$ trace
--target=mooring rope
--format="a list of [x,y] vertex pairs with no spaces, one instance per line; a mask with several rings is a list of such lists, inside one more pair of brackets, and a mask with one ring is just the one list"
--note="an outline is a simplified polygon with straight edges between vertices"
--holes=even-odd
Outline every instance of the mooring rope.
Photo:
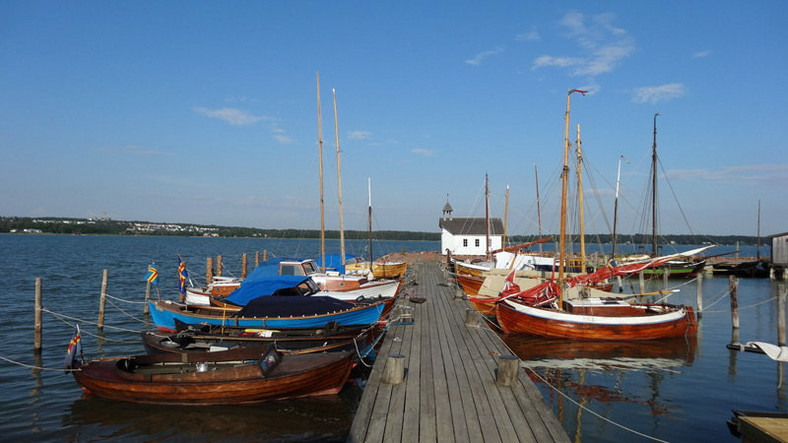
[[0,355],[0,360],[6,361],[6,362],[20,366],[38,370],[45,370],[63,372],[67,372],[65,373],[80,371],[80,369],[64,368],[52,368],[33,365],[28,364],[16,361]]
[[120,297],[115,297],[109,294],[105,294],[106,297],[109,298],[122,302],[132,304],[145,304],[148,302],[144,301],[136,301],[119,298]]
[[[100,325],[96,322],[69,316],[64,314],[60,314],[42,307],[41,310],[42,312],[46,312],[55,316],[55,317],[68,319],[74,321],[88,324],[98,326]],[[140,331],[109,325],[104,325],[104,327],[117,330],[128,332],[138,333]]]
[[111,301],[113,300],[109,300],[109,304],[128,317],[132,319],[141,323],[146,324],[146,321],[135,316],[129,313],[120,307],[116,305]]

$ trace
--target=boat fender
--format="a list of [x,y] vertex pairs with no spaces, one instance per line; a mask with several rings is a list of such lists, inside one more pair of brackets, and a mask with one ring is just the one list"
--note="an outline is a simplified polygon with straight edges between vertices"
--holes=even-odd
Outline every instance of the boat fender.
[[362,295],[358,297],[355,300],[355,302],[359,303],[365,301],[365,297]]

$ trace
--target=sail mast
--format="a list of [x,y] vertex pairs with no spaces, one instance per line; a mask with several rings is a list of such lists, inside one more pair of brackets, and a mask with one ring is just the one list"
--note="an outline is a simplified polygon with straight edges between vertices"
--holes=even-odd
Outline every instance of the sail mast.
[[485,235],[486,239],[485,250],[485,255],[489,260],[490,256],[490,230],[489,207],[489,195],[488,176],[489,175],[485,174]]
[[761,202],[759,198],[758,202],[757,211],[757,226],[756,249],[756,259],[760,261],[760,232],[761,210]]
[[502,247],[506,246],[508,226],[508,222],[509,200],[509,191],[510,189],[508,184],[506,187],[505,203],[504,224],[504,229],[502,243]]
[[[537,211],[538,231],[538,235],[540,239],[542,236],[541,212],[540,203],[539,183],[538,174],[538,170],[537,165],[538,164],[534,163],[535,176],[536,188],[536,199]],[[538,247],[541,254],[542,248],[541,242]]]
[[617,223],[618,203],[620,187],[621,163],[625,156],[621,155],[618,162],[617,175],[615,192],[614,211],[613,223],[612,240],[611,256],[611,260],[615,260],[615,255],[616,243]]
[[582,177],[582,156],[581,135],[580,124],[577,124],[576,152],[577,160],[577,183],[579,223],[580,246],[581,254],[581,261],[580,272],[583,273],[585,268],[586,260],[586,255],[584,231],[584,201]]
[[373,255],[372,232],[372,214],[371,191],[371,178],[368,178],[368,232],[369,256],[370,260],[369,269],[369,275],[373,275]]
[[319,164],[319,187],[320,209],[320,235],[321,257],[321,263],[324,268],[326,267],[325,246],[325,233],[324,210],[323,170],[323,159],[322,146],[323,142],[322,137],[322,121],[321,112],[320,89],[320,83],[319,70],[317,76],[317,109],[318,131],[318,142]]
[[652,197],[652,255],[658,256],[657,227],[657,143],[656,139],[657,131],[656,122],[657,118],[660,114],[655,112],[654,117],[653,135],[652,158]]
[[560,221],[559,248],[559,266],[558,289],[558,308],[563,310],[563,292],[566,252],[566,221],[567,215],[566,204],[568,181],[568,173],[569,169],[568,164],[570,141],[569,143],[569,123],[571,95],[574,91],[585,95],[586,91],[581,91],[576,89],[572,89],[567,93],[564,130],[563,165],[561,176],[562,182]]
[[341,153],[339,140],[338,123],[337,103],[335,89],[332,88],[335,128],[336,153],[337,165],[338,200],[340,231],[340,266],[343,266],[345,262],[345,239],[343,215],[342,196],[341,165]]

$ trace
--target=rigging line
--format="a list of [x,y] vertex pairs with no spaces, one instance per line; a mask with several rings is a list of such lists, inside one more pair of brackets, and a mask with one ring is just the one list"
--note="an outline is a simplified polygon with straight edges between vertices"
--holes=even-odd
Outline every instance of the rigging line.
[[661,162],[661,159],[658,158],[658,162],[659,166],[662,171],[669,188],[670,189],[677,206],[687,227],[689,230],[691,235],[697,235],[693,230],[690,225],[682,206],[680,205],[675,191],[669,179],[668,181],[668,176]]
[[112,300],[108,300],[109,304],[128,317],[141,323],[145,324],[146,322],[145,320],[138,318],[127,312],[115,304],[114,304]]
[[65,372],[67,373],[80,371],[82,369],[60,368],[53,368],[37,366],[24,363],[16,361],[0,355],[0,359],[12,364],[33,369],[40,370],[48,370],[52,371]]
[[122,302],[132,304],[146,304],[146,302],[144,301],[136,301],[128,300],[116,297],[113,296],[109,294],[105,294],[106,297],[109,298]]
[[525,368],[538,377],[541,381],[561,395],[579,408],[584,410],[601,419],[615,426],[637,435],[651,440],[665,443],[669,443],[665,440],[662,440],[658,438],[650,436],[615,422],[587,407],[579,403],[548,382],[535,371],[531,368]]
[[[88,324],[98,326],[98,323],[86,320],[57,313],[49,310],[45,308],[41,308],[41,312],[46,312],[55,316],[65,318],[72,320],[77,321]],[[139,330],[133,330],[125,328],[109,325],[104,325],[104,327],[118,330],[122,331],[135,333],[139,333]]]
[[[84,330],[79,331],[81,334],[93,337],[99,340],[108,341],[116,343],[130,344],[135,343],[139,343],[139,340],[125,340],[111,339],[104,336],[100,336],[86,331]],[[75,325],[68,322],[61,318],[57,318],[65,324],[73,328]],[[137,330],[132,332],[138,332]]]

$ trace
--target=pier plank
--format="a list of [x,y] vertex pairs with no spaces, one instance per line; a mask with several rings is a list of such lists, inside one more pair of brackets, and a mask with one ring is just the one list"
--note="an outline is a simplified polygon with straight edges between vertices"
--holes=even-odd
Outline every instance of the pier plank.
[[[466,309],[471,307],[467,300],[455,298],[455,286],[445,283],[445,275],[437,262],[425,261],[411,265],[416,276],[412,292],[426,299],[425,303],[413,303],[406,299],[398,301],[398,306],[412,307],[413,324],[392,324],[387,332],[361,399],[348,440],[356,442],[448,441],[469,442],[552,441],[569,442],[568,436],[543,400],[539,391],[523,370],[514,386],[508,387],[498,386],[496,382],[497,356],[512,353],[494,332],[484,322],[478,327],[465,326]],[[388,355],[398,353],[405,355],[406,378],[400,385],[385,384],[381,377]]]

